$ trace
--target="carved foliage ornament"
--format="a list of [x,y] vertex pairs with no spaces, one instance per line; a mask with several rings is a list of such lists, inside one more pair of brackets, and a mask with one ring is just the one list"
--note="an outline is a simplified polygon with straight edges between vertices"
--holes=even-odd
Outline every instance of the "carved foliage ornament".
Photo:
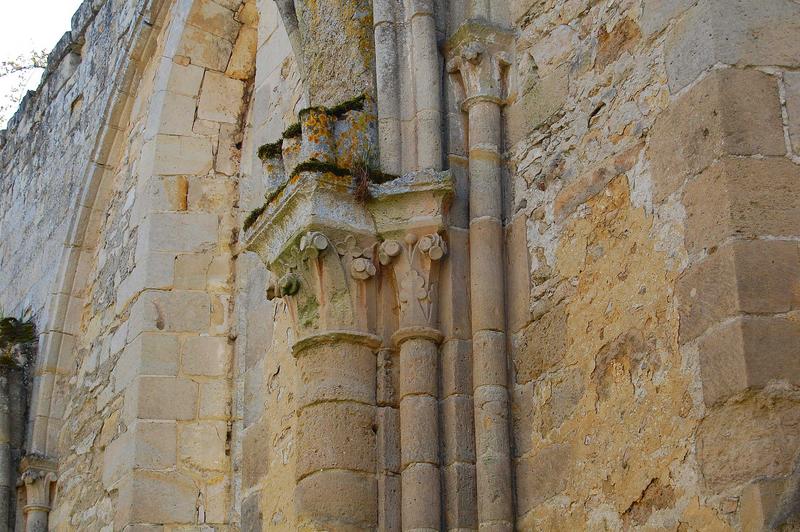
[[402,242],[395,240],[388,240],[382,243],[379,249],[379,261],[385,266],[391,265],[394,269],[401,309],[401,322],[403,326],[424,325],[431,325],[435,316],[438,268],[435,267],[447,253],[446,243],[439,234],[431,234],[418,238],[416,234],[409,233]]
[[295,295],[299,292],[304,275],[297,272],[308,269],[308,262],[317,260],[322,253],[328,250],[335,251],[340,259],[341,265],[353,279],[366,280],[376,275],[377,271],[374,261],[374,246],[363,248],[359,247],[356,238],[352,235],[346,235],[342,241],[333,242],[326,234],[316,231],[311,231],[302,236],[299,243],[299,253],[278,262],[280,269],[286,272],[276,280],[272,279],[267,291],[268,299]]

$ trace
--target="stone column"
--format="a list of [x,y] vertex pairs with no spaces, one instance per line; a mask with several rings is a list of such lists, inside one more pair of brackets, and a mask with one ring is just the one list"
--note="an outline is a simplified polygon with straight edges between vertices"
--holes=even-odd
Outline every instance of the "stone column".
[[437,328],[437,294],[438,264],[446,252],[445,243],[439,234],[430,234],[420,237],[415,233],[407,233],[402,241],[388,239],[380,247],[381,264],[392,266],[400,309],[400,327],[391,339],[400,352],[400,400],[402,508],[402,530],[439,530],[441,521],[441,501],[438,400],[439,346],[443,336]]
[[11,500],[14,483],[12,479],[13,472],[11,452],[10,411],[9,374],[12,368],[6,361],[0,360],[0,529],[10,524]]
[[376,405],[376,352],[381,344],[380,338],[370,332],[368,309],[373,299],[371,278],[377,272],[373,263],[369,237],[331,232],[311,231],[301,237],[298,244],[288,247],[271,268],[278,279],[271,291],[273,296],[284,297],[289,305],[298,339],[292,346],[298,369],[297,393],[297,451],[295,503],[299,527],[310,530],[371,530],[377,526],[376,439],[375,427]]
[[412,64],[416,103],[417,149],[417,157],[418,169],[429,169],[440,170],[442,166],[442,133],[441,74],[436,32],[436,24],[433,0],[412,0],[407,15],[410,21],[412,45]]
[[457,75],[463,90],[462,110],[468,113],[469,127],[470,227],[470,272],[473,349],[473,385],[475,416],[476,458],[479,529],[484,530],[512,530],[514,521],[511,476],[511,459],[508,414],[509,409],[505,322],[505,299],[503,247],[502,170],[501,166],[502,130],[501,116],[503,77],[508,61],[504,50],[509,44],[510,36],[493,28],[467,24],[456,33],[457,42],[451,43],[451,56],[447,71]]
[[25,458],[21,467],[22,471],[21,482],[25,490],[26,502],[23,511],[25,518],[25,532],[46,532],[48,528],[48,520],[51,507],[51,494],[57,478],[56,473],[56,464],[44,458],[32,455]]

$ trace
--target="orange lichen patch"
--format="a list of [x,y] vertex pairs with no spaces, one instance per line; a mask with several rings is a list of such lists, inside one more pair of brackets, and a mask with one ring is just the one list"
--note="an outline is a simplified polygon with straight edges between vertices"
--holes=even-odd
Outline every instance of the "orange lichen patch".
[[[556,253],[554,275],[575,285],[574,293],[558,306],[564,314],[562,357],[544,366],[533,393],[530,451],[519,462],[518,469],[523,491],[528,481],[531,494],[519,501],[523,527],[550,523],[562,528],[570,522],[604,521],[608,526],[620,526],[623,521],[646,522],[650,514],[665,508],[677,513],[678,499],[690,492],[677,483],[671,472],[690,467],[687,462],[698,421],[686,405],[687,393],[695,376],[683,368],[677,341],[678,321],[670,291],[679,273],[671,269],[665,253],[656,249],[652,217],[632,205],[626,175],[618,175],[586,201],[580,213],[566,222]],[[570,471],[558,473],[566,477],[560,485],[542,479],[542,475],[531,475],[529,469],[553,448],[569,448]],[[537,493],[549,485],[549,493]]]
[[624,20],[616,25],[610,33],[606,31],[604,27],[600,29],[598,37],[598,49],[595,61],[595,68],[600,71],[613,62],[621,55],[625,52],[633,48],[640,39],[641,33],[638,24],[629,18],[625,18]]

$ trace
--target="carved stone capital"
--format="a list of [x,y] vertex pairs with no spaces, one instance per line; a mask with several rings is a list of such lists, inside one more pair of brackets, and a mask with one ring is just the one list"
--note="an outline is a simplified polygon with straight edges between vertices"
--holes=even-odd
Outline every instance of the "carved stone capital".
[[373,285],[370,281],[377,273],[375,253],[375,239],[369,235],[358,235],[336,231],[324,231],[311,230],[302,235],[269,265],[274,278],[267,290],[269,298],[283,297],[288,305],[299,340],[326,331],[354,331],[366,334],[373,329],[374,306]]
[[23,458],[20,468],[21,472],[19,484],[25,488],[26,502],[23,508],[23,512],[49,512],[51,508],[51,498],[52,486],[57,482],[57,466],[52,460],[36,455],[30,455]]
[[513,42],[513,34],[507,30],[493,26],[481,21],[467,21],[453,36],[447,44],[447,71],[456,78],[462,107],[466,111],[474,102],[488,100],[503,105],[507,89],[507,72],[511,64],[511,57],[509,51]]
[[447,246],[443,238],[438,233],[420,234],[410,231],[400,240],[390,239],[383,242],[379,249],[379,259],[382,265],[388,267],[393,274],[395,288],[400,310],[400,329],[413,327],[435,329],[437,318],[438,292],[438,278],[439,264],[447,253]]

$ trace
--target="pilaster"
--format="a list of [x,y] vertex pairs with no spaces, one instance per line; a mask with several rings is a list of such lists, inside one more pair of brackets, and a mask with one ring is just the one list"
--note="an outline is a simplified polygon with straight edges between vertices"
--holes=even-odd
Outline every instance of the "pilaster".
[[30,455],[22,460],[21,469],[20,484],[24,489],[26,500],[22,510],[24,515],[25,527],[26,532],[46,532],[48,528],[48,519],[52,504],[52,497],[57,479],[56,469],[57,465],[47,458],[35,455]]
[[[502,156],[503,138],[501,112],[505,97],[507,72],[510,64],[509,52],[513,37],[510,32],[479,19],[465,22],[449,41],[447,70],[455,78],[462,111],[468,114],[469,142],[470,258],[470,296],[473,360],[473,382],[478,528],[496,530],[512,530],[514,525],[511,467],[511,451],[508,422],[509,407],[507,366],[505,309],[506,305],[503,223]],[[453,514],[462,515],[462,509],[455,508]]]

